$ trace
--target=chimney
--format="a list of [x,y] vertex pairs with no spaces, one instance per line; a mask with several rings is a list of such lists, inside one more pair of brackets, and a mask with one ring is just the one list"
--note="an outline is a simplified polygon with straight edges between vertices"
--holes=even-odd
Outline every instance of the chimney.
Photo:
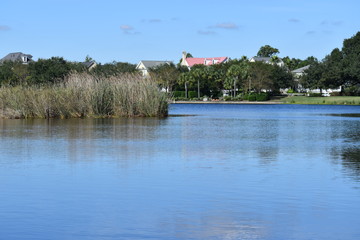
[[186,65],[186,57],[187,53],[188,52],[184,51],[182,53],[182,58],[181,63],[182,65]]

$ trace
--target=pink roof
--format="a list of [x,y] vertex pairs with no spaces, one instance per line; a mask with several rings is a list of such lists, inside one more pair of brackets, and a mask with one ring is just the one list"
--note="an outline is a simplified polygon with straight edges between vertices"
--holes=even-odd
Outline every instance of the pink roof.
[[212,58],[186,58],[186,62],[187,62],[189,67],[191,67],[197,64],[208,65],[213,65],[215,63],[220,63],[224,62],[229,58],[225,57],[216,57]]

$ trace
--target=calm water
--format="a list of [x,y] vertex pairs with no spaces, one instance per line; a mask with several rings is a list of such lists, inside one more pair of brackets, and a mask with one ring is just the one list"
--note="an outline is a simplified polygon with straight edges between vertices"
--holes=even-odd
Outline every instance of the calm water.
[[360,239],[360,106],[256,105],[179,105],[171,105],[170,117],[163,119],[152,118],[122,119],[20,120],[0,120],[0,239],[170,239]]

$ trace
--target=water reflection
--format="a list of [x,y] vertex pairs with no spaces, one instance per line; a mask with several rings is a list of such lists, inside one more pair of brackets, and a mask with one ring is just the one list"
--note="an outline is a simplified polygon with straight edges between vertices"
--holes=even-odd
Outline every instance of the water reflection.
[[343,159],[342,163],[345,169],[345,173],[350,176],[351,176],[358,181],[360,181],[360,148],[347,148],[342,151],[342,159]]
[[0,235],[7,239],[213,239],[355,239],[359,236],[358,221],[360,210],[357,206],[360,198],[358,188],[360,172],[360,119],[346,116],[333,116],[328,113],[360,112],[360,108],[315,106],[193,106],[178,106],[172,110],[175,115],[165,119],[149,118],[42,120],[0,120],[0,214]]
[[[40,119],[32,120],[1,120],[0,123],[1,132],[0,139],[5,140],[9,145],[9,150],[15,147],[19,149],[29,149],[31,144],[36,145],[40,141],[41,145],[39,145],[45,156],[55,155],[60,159],[66,159],[70,161],[94,161],[100,158],[106,161],[109,157],[113,160],[126,159],[131,154],[136,153],[138,158],[148,154],[153,156],[156,152],[148,148],[147,143],[157,138],[159,125],[166,123],[166,119],[151,118],[147,119],[141,118],[122,118],[118,119],[78,119],[56,120],[57,119],[45,120]],[[32,159],[31,155],[21,151],[17,153],[24,156],[16,158],[23,161]],[[16,146],[11,144],[12,141],[16,141]]]

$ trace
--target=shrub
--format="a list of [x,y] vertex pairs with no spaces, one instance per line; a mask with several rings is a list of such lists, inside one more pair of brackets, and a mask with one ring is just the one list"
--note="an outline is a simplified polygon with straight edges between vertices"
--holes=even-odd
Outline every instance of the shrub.
[[188,91],[188,98],[193,99],[193,98],[197,98],[198,96],[197,92],[195,91]]
[[287,92],[288,93],[294,93],[296,92],[292,89],[288,89]]
[[260,93],[256,95],[256,101],[266,101],[270,99],[270,97],[268,93]]
[[231,101],[232,99],[232,97],[230,96],[224,96],[224,101]]
[[332,96],[342,96],[341,92],[333,92],[329,95]]
[[256,94],[251,94],[247,96],[247,99],[250,101],[256,101]]
[[354,86],[348,87],[344,89],[344,94],[347,96],[360,96],[360,86],[358,85],[359,86]]
[[320,93],[309,93],[309,95],[307,96],[312,97],[322,97],[322,94]]
[[185,91],[173,91],[173,97],[176,98],[185,98]]

